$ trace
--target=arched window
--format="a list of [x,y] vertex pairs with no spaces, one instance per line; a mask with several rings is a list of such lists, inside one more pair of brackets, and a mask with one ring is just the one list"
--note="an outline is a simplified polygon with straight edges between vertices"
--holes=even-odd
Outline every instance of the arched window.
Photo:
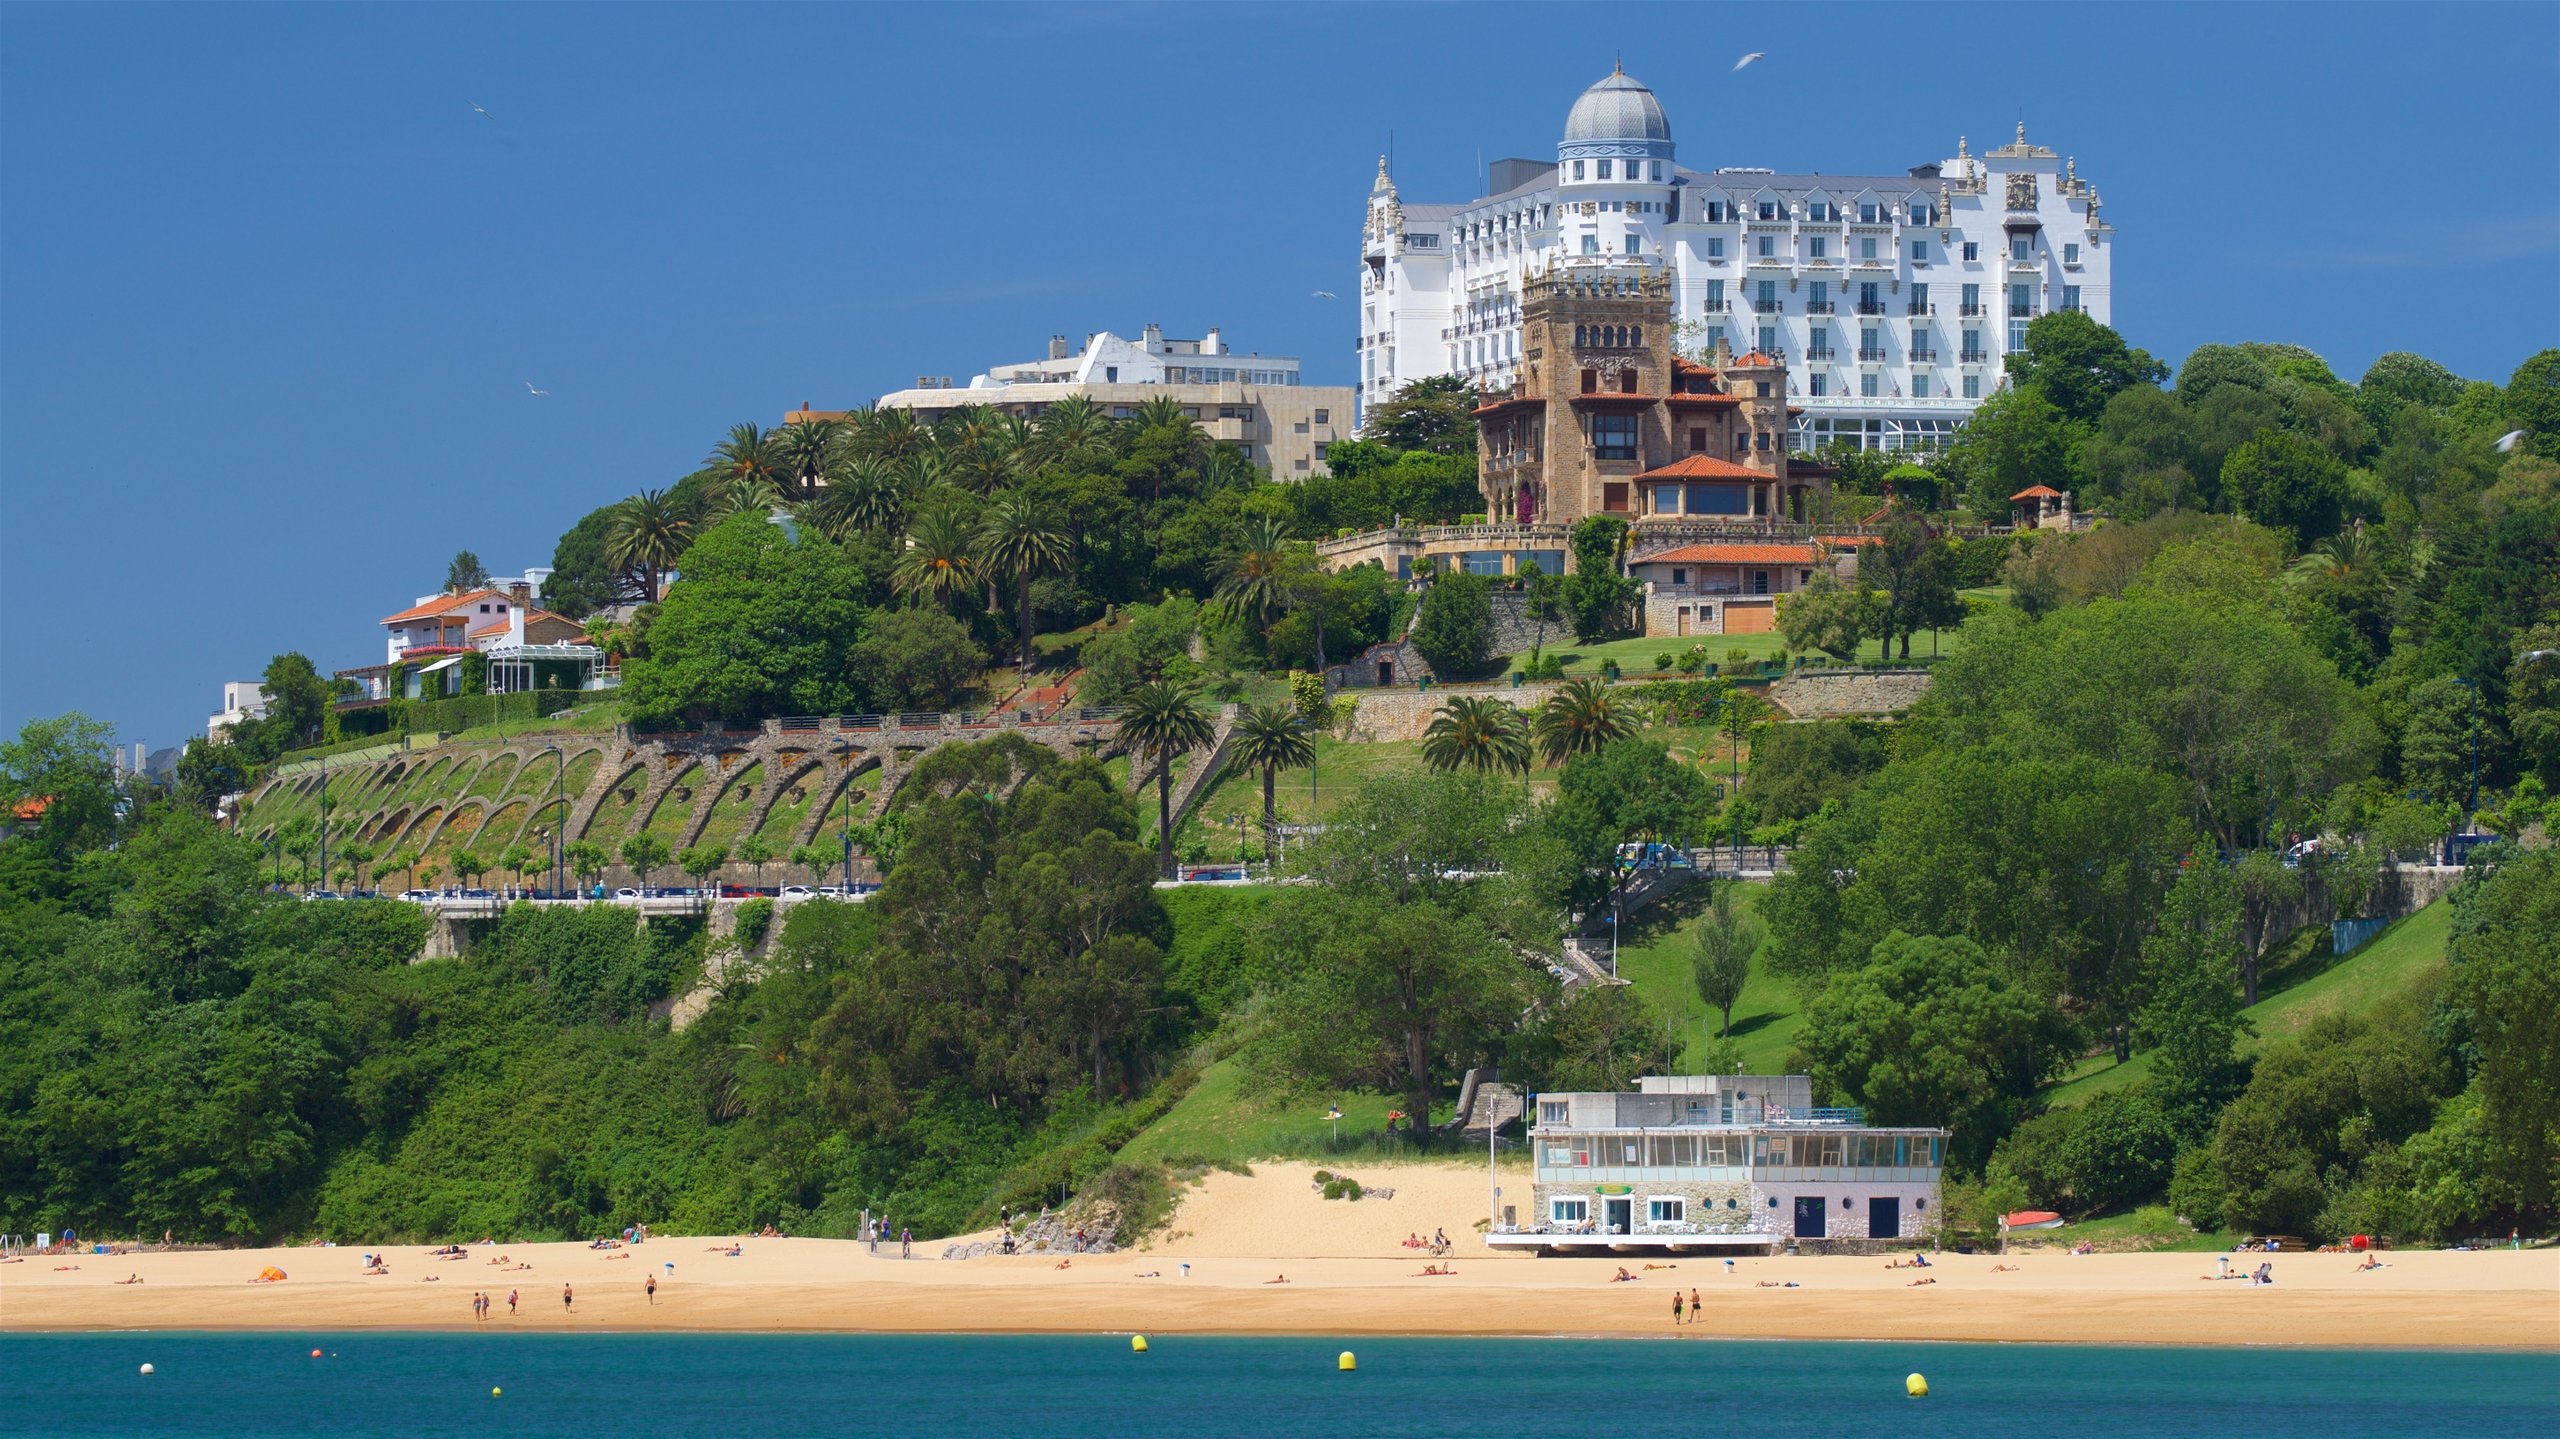
[[1580,347],[1587,343],[1586,327],[1577,323],[1575,330],[1575,344]]
[[1641,347],[1643,343],[1640,325],[1632,328],[1630,343],[1635,346]]

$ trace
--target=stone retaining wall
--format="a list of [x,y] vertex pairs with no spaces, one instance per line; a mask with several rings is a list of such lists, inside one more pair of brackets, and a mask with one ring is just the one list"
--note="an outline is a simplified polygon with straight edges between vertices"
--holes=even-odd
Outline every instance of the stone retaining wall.
[[1771,683],[1769,698],[1797,719],[1897,713],[1917,703],[1930,687],[1931,676],[1927,670],[1811,670],[1799,670]]

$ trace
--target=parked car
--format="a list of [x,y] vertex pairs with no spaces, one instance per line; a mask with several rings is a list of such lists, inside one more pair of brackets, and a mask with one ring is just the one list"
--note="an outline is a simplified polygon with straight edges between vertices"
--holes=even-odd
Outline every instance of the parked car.
[[432,903],[437,897],[434,892],[426,889],[413,888],[401,892],[399,899],[414,903]]
[[775,897],[782,899],[803,899],[811,897],[818,892],[805,885],[783,885]]
[[616,902],[637,901],[644,897],[640,890],[629,887],[622,887],[614,890],[612,897]]
[[334,901],[341,900],[342,896],[330,890],[322,889],[308,892],[302,897],[305,902],[318,901]]

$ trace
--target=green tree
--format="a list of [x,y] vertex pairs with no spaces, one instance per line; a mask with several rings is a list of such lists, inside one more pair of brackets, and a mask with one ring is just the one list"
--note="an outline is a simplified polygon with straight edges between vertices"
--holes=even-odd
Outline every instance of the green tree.
[[2220,488],[2237,510],[2262,525],[2291,533],[2299,543],[2309,544],[2336,530],[2346,497],[2344,467],[2313,441],[2284,431],[2268,431],[2231,451],[2220,470]]
[[118,829],[118,799],[113,769],[113,728],[74,710],[54,718],[29,720],[15,737],[0,745],[0,814],[32,806],[41,810],[36,833],[57,860],[109,844]]
[[979,581],[977,558],[970,552],[974,537],[963,504],[945,492],[921,504],[912,518],[905,547],[899,554],[891,577],[894,590],[904,598],[928,600],[948,612],[954,600],[971,592]]
[[785,453],[781,431],[766,431],[749,421],[733,425],[726,436],[704,461],[703,470],[711,479],[715,494],[724,494],[741,489],[778,495],[785,485],[798,483]]
[[1422,739],[1421,754],[1426,764],[1437,771],[1469,767],[1479,771],[1526,772],[1532,760],[1525,719],[1515,707],[1496,698],[1484,696],[1459,696],[1450,698],[1432,718]]
[[583,886],[590,886],[600,879],[612,857],[606,846],[597,841],[582,839],[568,842],[562,847],[562,860],[572,874],[578,878]]
[[1494,634],[1488,577],[1452,572],[1435,580],[1423,596],[1411,643],[1443,678],[1460,678],[1483,670],[1489,658]]
[[635,603],[649,597],[638,577],[607,558],[622,510],[619,504],[601,507],[588,513],[558,539],[552,559],[552,572],[544,581],[540,598],[543,606],[565,616],[583,618],[616,603]]
[[641,598],[652,603],[665,599],[667,578],[688,549],[695,528],[690,508],[670,491],[642,490],[617,506],[604,550],[605,565],[614,573],[638,576]]
[[1293,600],[1293,578],[1285,528],[1278,519],[1265,515],[1247,515],[1236,540],[1236,551],[1223,569],[1212,603],[1227,616],[1252,619],[1261,629],[1267,630],[1277,615]]
[[1019,665],[1027,675],[1033,663],[1032,579],[1036,574],[1063,568],[1070,554],[1069,533],[1045,504],[1027,492],[1017,490],[998,495],[988,506],[975,539],[977,553],[990,569],[1013,576],[1016,588]]
[[1819,651],[1843,662],[1853,658],[1869,627],[1871,605],[1866,594],[1845,585],[1828,566],[1816,570],[1811,581],[1803,588],[1781,599],[1780,628],[1790,649],[1800,652]]
[[1636,721],[1604,684],[1587,678],[1566,682],[1540,706],[1530,732],[1544,762],[1551,766],[1560,765],[1577,756],[1596,752],[1606,745],[1635,733]]
[[748,833],[735,844],[734,851],[737,861],[750,867],[752,882],[760,888],[762,871],[775,857],[774,847],[758,833]]
[[1946,546],[1910,514],[1898,510],[1887,519],[1878,543],[1860,547],[1858,562],[1859,584],[1879,594],[1875,627],[1880,638],[1889,643],[1899,636],[1902,658],[1907,659],[1913,633],[1961,619],[1962,613],[1952,580],[1952,562]]
[[1948,1152],[1965,1168],[1977,1171],[1999,1141],[2031,1111],[2040,1084],[2068,1053],[2068,1031],[2050,1005],[2008,979],[1980,946],[1965,938],[1913,937],[1897,930],[1878,943],[1864,966],[1834,975],[1807,1008],[1790,1065],[1802,1064],[1820,1093],[1842,1097],[1864,1108],[1871,1124],[1941,1126],[1953,1130]]
[[2139,1014],[2136,1039],[2153,1053],[2153,1072],[2165,1107],[2188,1127],[2190,1139],[2203,1137],[2196,1132],[2245,1081],[2245,1070],[2236,1056],[2237,1040],[2254,1028],[2243,1012],[2235,979],[2242,955],[2240,894],[2229,870],[2209,858],[2187,864],[2165,895],[2159,924],[2142,946],[2149,994]]
[[2013,386],[1999,390],[1977,408],[1948,452],[1948,466],[1968,480],[1967,503],[1976,517],[1992,524],[2009,519],[2011,495],[2040,484],[2067,491],[2075,487],[2070,462],[2072,431],[2068,418],[2037,389]]
[[2510,422],[2527,432],[2533,452],[2546,458],[2560,458],[2560,348],[2546,348],[2529,357],[2514,371],[2505,390],[2505,410]]
[[941,711],[949,709],[984,669],[989,656],[972,639],[966,626],[939,610],[889,609],[871,613],[861,638],[846,652],[873,703],[885,710]]
[[1830,719],[1770,726],[1754,748],[1749,784],[1754,803],[1766,819],[1781,822],[1811,818],[1829,802],[1841,799],[1861,785],[1885,763],[1885,743],[1877,725],[1863,721]]
[[1568,535],[1573,567],[1563,582],[1563,598],[1577,641],[1594,644],[1625,632],[1639,593],[1636,583],[1621,572],[1629,533],[1628,521],[1616,516],[1593,514],[1575,522]]
[[1748,982],[1751,963],[1763,936],[1758,924],[1740,911],[1735,901],[1735,884],[1717,884],[1693,938],[1692,981],[1702,1001],[1721,1013],[1721,1037],[1731,1039],[1733,1008],[1739,1001]]
[[2036,387],[2068,420],[2095,420],[2115,394],[2136,386],[2155,386],[2168,377],[2168,368],[2140,349],[2129,349],[2119,334],[2079,310],[2055,310],[2036,318],[2027,326],[2024,349],[2008,359],[2008,372],[2013,385]]
[[679,868],[696,882],[696,887],[704,889],[706,901],[710,879],[729,861],[729,848],[725,845],[714,843],[704,843],[688,847],[674,856]]
[[461,593],[485,587],[490,581],[489,572],[473,551],[466,549],[457,553],[449,564],[444,586],[445,593]]
[[1681,847],[1705,828],[1710,804],[1705,780],[1692,765],[1672,758],[1659,742],[1623,736],[1565,760],[1547,825],[1577,866],[1571,896],[1587,911],[1606,903],[1613,909],[1639,870],[1626,851],[1659,842]]
[[[2478,707],[2476,693],[2449,676],[2437,675],[2409,689],[2403,703],[2404,720],[2399,748],[2400,772],[2407,783],[2439,801],[2467,804],[2473,766],[2475,723]],[[2493,729],[2483,736],[2483,744],[2493,744],[2496,737]],[[2489,749],[2489,759],[2494,771],[2495,750]]]
[[453,872],[466,886],[477,887],[478,880],[486,875],[492,866],[490,860],[476,849],[467,846],[454,851],[449,857]]
[[651,872],[666,864],[671,856],[667,843],[653,834],[643,833],[625,838],[619,847],[619,855],[623,862],[634,871],[644,892],[650,887]]
[[1276,803],[1276,776],[1280,770],[1307,766],[1315,761],[1314,739],[1298,713],[1292,707],[1277,705],[1260,706],[1248,705],[1240,710],[1228,744],[1231,761],[1260,773],[1263,807],[1263,826],[1266,848],[1276,853],[1278,838]]
[[1546,1035],[1555,1050],[1542,1084],[1560,1091],[1623,1091],[1633,1089],[1642,1077],[1667,1071],[1677,1059],[1679,1049],[1659,1016],[1630,986],[1593,986],[1574,991],[1554,1013]]
[[2437,411],[2447,409],[2461,396],[2462,380],[2436,361],[2408,352],[2390,352],[2377,357],[2356,386],[2356,404],[2376,433],[2389,434],[2400,411],[2411,406]]
[[321,678],[310,660],[298,652],[289,652],[273,657],[261,678],[262,698],[266,706],[265,725],[279,736],[278,750],[317,743],[321,739],[330,696],[330,684]]
[[837,547],[806,533],[796,541],[774,526],[743,515],[703,533],[686,552],[684,581],[668,595],[648,633],[648,654],[625,663],[625,710],[634,726],[649,728],[716,718],[741,722],[779,714],[855,713],[864,703],[866,680],[845,639],[863,633],[877,590],[862,565]]
[[857,535],[894,532],[903,525],[908,494],[897,466],[871,456],[850,456],[837,460],[828,471],[824,490],[802,508],[802,521],[833,542],[844,543]]
[[2478,1088],[2482,1099],[2481,1126],[2489,1151],[2487,1169],[2517,1196],[2519,1209],[2541,1218],[2551,1215],[2560,1196],[2560,1028],[2551,1021],[2560,1011],[2560,855],[2545,849],[2513,857],[2464,895],[2451,949],[2452,975],[2449,998],[2465,1010],[2469,1032],[2479,1052]]
[[519,841],[511,843],[501,850],[496,860],[497,868],[511,876],[517,887],[522,887],[525,873],[539,862],[536,852],[529,846]]
[[1473,386],[1461,376],[1437,376],[1411,382],[1371,409],[1364,424],[1364,437],[1400,451],[1426,451],[1442,454],[1464,453],[1475,449],[1476,428],[1473,412],[1475,401]]
[[1159,870],[1163,877],[1174,878],[1172,815],[1170,804],[1173,758],[1211,743],[1215,723],[1198,705],[1194,692],[1185,686],[1159,681],[1140,686],[1126,697],[1119,720],[1119,733],[1134,753],[1152,762],[1159,801]]

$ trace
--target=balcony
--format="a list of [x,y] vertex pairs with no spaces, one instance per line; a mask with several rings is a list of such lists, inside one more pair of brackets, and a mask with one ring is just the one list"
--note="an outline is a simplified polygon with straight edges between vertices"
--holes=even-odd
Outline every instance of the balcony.
[[1977,349],[1967,349],[1960,352],[1959,359],[1961,363],[1971,365],[1987,363],[1987,352]]
[[1835,309],[1834,302],[1826,300],[1808,301],[1805,308],[1807,314],[1821,314],[1826,315],[1834,313]]
[[1859,360],[1864,363],[1874,363],[1881,362],[1887,357],[1884,349],[1880,347],[1861,347],[1858,352]]
[[2010,318],[2030,318],[2036,316],[2038,312],[2036,305],[2011,303],[2008,307],[2008,314]]
[[1783,303],[1774,299],[1756,299],[1751,302],[1751,306],[1754,312],[1762,314],[1778,314],[1783,313]]
[[1916,363],[1935,361],[1937,353],[1933,347],[1913,347],[1909,352],[1909,358]]
[[1961,304],[1959,308],[1960,315],[1967,317],[1979,317],[1988,314],[1988,308],[1983,304],[1977,302]]
[[1813,361],[1827,361],[1833,358],[1834,352],[1830,347],[1810,347],[1806,353],[1806,358]]
[[1906,304],[1906,315],[1914,317],[1935,316],[1935,305],[1924,301],[1913,301]]
[[1862,300],[1856,304],[1856,313],[1863,315],[1882,315],[1886,313],[1886,306],[1883,302]]

